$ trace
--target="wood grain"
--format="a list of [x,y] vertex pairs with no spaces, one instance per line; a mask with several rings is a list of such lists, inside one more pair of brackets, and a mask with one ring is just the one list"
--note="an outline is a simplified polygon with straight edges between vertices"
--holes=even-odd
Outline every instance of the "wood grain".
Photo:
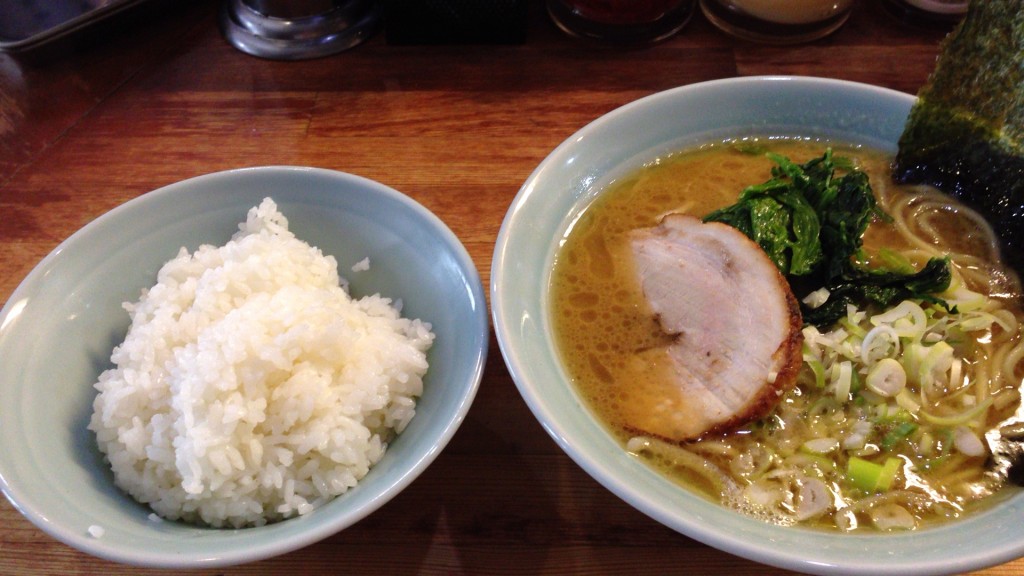
[[[489,283],[493,244],[508,205],[535,166],[563,140],[595,118],[626,103],[661,90],[709,79],[766,74],[797,74],[849,79],[913,93],[926,81],[945,30],[916,29],[890,18],[874,0],[863,0],[845,27],[827,39],[795,47],[766,47],[731,40],[697,15],[681,34],[656,46],[626,49],[583,42],[565,36],[548,21],[538,0],[531,3],[527,41],[520,45],[452,46],[390,46],[381,35],[349,52],[313,61],[277,62],[249,57],[225,43],[216,26],[217,3],[192,0],[166,4],[147,17],[43,57],[0,55],[0,285],[0,301],[6,300],[24,276],[58,243],[97,216],[147,191],[193,176],[238,167],[274,164],[309,165],[352,172],[383,182],[413,197],[442,218],[466,245],[485,283]],[[616,573],[761,575],[786,573],[711,548],[670,530],[631,508],[592,480],[554,444],[524,405],[492,339],[486,372],[472,411],[448,448],[412,486],[363,522],[322,542],[281,557],[235,568],[194,572],[198,574],[612,574]],[[82,554],[48,537],[5,501],[0,504],[0,574],[156,574],[161,572],[117,565]],[[978,572],[992,576],[1024,573],[1024,560]]]

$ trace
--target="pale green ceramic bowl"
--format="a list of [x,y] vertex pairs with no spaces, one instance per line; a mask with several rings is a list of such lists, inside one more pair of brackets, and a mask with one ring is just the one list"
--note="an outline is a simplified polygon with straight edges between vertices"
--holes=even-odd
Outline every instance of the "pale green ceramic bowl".
[[611,112],[580,130],[552,152],[527,179],[508,211],[499,234],[492,265],[492,311],[498,343],[523,398],[555,441],[585,470],[616,495],[654,519],[690,537],[745,558],[788,569],[820,574],[907,575],[953,574],[1001,563],[1024,555],[1024,493],[1017,494],[989,510],[942,527],[901,534],[848,535],[775,526],[726,509],[677,486],[627,454],[596,420],[570,384],[552,339],[548,291],[549,274],[562,239],[583,209],[615,178],[662,154],[713,141],[755,135],[789,135],[868,145],[893,152],[914,98],[910,95],[860,84],[813,78],[757,77],[725,80],[692,85],[652,95]]
[[[28,275],[0,312],[0,487],[8,499],[31,521],[58,540],[99,557],[135,565],[178,568],[216,567],[253,561],[294,550],[334,534],[373,512],[407,486],[436,458],[464,419],[479,386],[489,341],[489,325],[483,285],[469,255],[454,234],[432,213],[397,191],[367,179],[328,170],[292,167],[263,167],[217,173],[180,182],[143,195],[103,215],[63,242]],[[154,283],[157,269],[183,246],[194,249],[201,243],[224,244],[249,210],[267,195],[274,198],[298,237],[335,256],[354,296],[377,293],[404,301],[403,314],[430,321],[437,336],[417,413],[407,429],[357,487],[309,515],[262,527],[238,530],[201,528],[174,522],[149,521],[150,510],[118,490],[87,426],[95,393],[92,384],[108,365],[112,348],[123,338],[130,320],[120,303],[137,299],[141,289]],[[368,256],[371,270],[353,274],[349,268]],[[103,528],[102,538],[91,537],[87,531],[93,525]]]

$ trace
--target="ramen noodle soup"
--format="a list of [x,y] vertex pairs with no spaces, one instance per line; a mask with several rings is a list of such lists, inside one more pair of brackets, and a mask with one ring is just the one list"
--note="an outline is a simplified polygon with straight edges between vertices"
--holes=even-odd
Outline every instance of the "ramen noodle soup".
[[[763,152],[728,142],[665,156],[616,181],[584,211],[565,238],[551,277],[552,320],[562,360],[580,395],[626,450],[685,487],[729,507],[774,523],[843,531],[912,530],[955,519],[1001,499],[1014,488],[1008,478],[1012,463],[1004,458],[1005,432],[1020,427],[1020,389],[1024,376],[1021,295],[1018,277],[999,263],[997,240],[985,223],[970,210],[931,188],[894,186],[889,179],[890,157],[878,151],[800,140],[765,139],[771,151],[801,163],[821,155],[827,145],[868,174],[878,205],[892,220],[873,220],[863,238],[869,266],[898,265],[919,269],[932,257],[950,257],[950,287],[939,296],[949,308],[925,299],[906,299],[888,308],[848,306],[846,316],[830,326],[803,325],[802,363],[795,383],[766,416],[732,429],[683,442],[636,432],[631,388],[651,375],[647,352],[664,346],[667,340],[640,287],[628,241],[631,231],[657,226],[667,214],[681,213],[701,217],[735,202],[741,189],[766,181],[774,164]],[[796,295],[811,306],[822,294]]]

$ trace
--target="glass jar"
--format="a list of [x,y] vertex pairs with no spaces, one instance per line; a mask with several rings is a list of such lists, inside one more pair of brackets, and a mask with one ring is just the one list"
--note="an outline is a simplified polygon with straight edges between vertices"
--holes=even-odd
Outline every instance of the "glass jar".
[[547,6],[550,17],[560,29],[574,36],[618,43],[651,43],[666,39],[679,31],[689,21],[696,9],[696,0],[548,0]]
[[811,41],[831,34],[845,23],[853,7],[855,0],[700,0],[702,11],[711,22],[724,31],[739,38],[762,43],[787,44]]

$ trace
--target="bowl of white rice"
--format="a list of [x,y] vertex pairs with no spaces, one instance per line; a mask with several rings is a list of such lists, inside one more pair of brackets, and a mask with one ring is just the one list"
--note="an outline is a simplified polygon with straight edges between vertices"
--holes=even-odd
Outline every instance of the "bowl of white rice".
[[102,558],[139,566],[178,568],[228,566],[290,552],[339,532],[381,507],[412,482],[436,458],[463,421],[479,385],[487,351],[489,324],[483,288],[474,264],[459,240],[437,217],[405,195],[376,182],[336,171],[296,167],[263,167],[221,172],[176,183],[136,198],[99,217],[62,243],[24,279],[0,311],[0,488],[13,505],[42,530],[66,544]]

